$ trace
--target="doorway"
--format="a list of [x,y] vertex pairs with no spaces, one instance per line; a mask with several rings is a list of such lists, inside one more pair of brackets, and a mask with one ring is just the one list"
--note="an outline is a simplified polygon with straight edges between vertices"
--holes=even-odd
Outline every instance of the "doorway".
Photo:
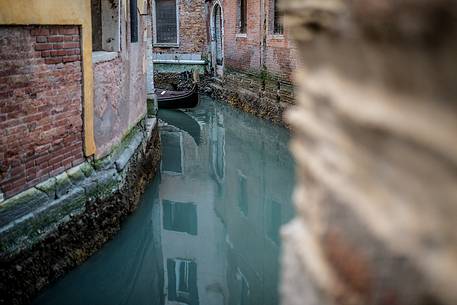
[[215,77],[222,77],[223,75],[224,58],[223,39],[223,19],[222,8],[220,3],[216,2],[214,6],[213,6],[211,22],[212,51],[212,66],[214,73]]

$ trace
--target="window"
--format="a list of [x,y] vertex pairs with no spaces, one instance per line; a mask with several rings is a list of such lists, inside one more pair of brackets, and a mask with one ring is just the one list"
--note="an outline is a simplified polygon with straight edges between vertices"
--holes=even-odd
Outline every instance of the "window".
[[120,42],[119,19],[119,0],[91,0],[92,30],[93,51],[117,52],[120,51]]
[[131,28],[130,26],[131,34],[131,42],[134,43],[138,42],[138,15],[137,4],[137,0],[130,0],[130,22]]
[[247,29],[247,0],[238,0],[238,32],[242,34],[245,34]]
[[93,51],[98,51],[103,50],[102,45],[102,28],[101,7],[101,1],[99,0],[92,0],[91,3],[92,15],[91,13],[92,21],[92,41],[93,45],[92,47]]
[[178,45],[178,28],[177,5],[177,0],[155,0],[155,44],[174,45]]
[[281,15],[278,6],[278,0],[272,0],[273,2],[273,33],[276,34],[280,35],[283,34],[283,26],[281,18]]

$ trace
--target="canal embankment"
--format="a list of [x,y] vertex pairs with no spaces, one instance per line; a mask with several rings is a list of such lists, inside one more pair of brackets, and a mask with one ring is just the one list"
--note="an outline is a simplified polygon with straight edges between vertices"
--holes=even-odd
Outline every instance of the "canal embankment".
[[289,131],[234,108],[223,101],[217,101],[203,95],[197,108],[186,111],[159,110],[162,160],[159,173],[147,186],[134,213],[128,217],[117,234],[99,251],[79,267],[73,270],[46,289],[33,301],[32,305],[85,305],[134,305],[161,304],[218,305],[230,304],[277,305],[281,302],[278,288],[281,271],[279,260],[282,247],[279,231],[281,226],[294,217],[295,213],[291,198],[294,184],[294,162],[288,150]]
[[1,246],[0,267],[1,280],[0,291],[0,304],[26,304],[41,290],[76,266],[82,263],[99,249],[119,231],[121,222],[134,211],[147,183],[154,177],[160,161],[160,141],[158,124],[156,118],[148,118],[140,121],[110,154],[99,160],[89,160],[41,183],[5,201],[0,212],[0,242]]

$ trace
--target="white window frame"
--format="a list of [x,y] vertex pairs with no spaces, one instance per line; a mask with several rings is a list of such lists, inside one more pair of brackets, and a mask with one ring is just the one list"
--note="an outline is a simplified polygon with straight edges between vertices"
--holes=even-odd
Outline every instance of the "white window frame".
[[156,13],[156,2],[157,1],[153,0],[152,10],[153,26],[153,46],[156,47],[162,47],[167,48],[165,47],[174,48],[179,47],[180,43],[180,28],[179,9],[179,0],[175,0],[176,8],[177,38],[177,42],[175,43],[158,43],[157,40],[157,34]]
[[176,287],[176,294],[180,294],[181,297],[185,296],[189,296],[190,293],[187,291],[183,291],[179,289],[180,287],[180,266],[181,264],[185,264],[185,275],[184,273],[185,281],[188,288],[190,286],[189,279],[189,275],[190,265],[192,261],[188,259],[181,259],[177,258],[176,260],[175,258],[175,267]]

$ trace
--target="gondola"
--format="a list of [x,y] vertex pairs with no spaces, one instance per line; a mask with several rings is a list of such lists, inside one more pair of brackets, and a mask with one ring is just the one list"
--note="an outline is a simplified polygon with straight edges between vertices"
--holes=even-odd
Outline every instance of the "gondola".
[[199,101],[198,90],[198,85],[194,83],[192,90],[186,91],[172,91],[161,89],[156,89],[155,92],[157,97],[158,105],[158,109],[172,109],[189,108],[193,108],[197,106]]

